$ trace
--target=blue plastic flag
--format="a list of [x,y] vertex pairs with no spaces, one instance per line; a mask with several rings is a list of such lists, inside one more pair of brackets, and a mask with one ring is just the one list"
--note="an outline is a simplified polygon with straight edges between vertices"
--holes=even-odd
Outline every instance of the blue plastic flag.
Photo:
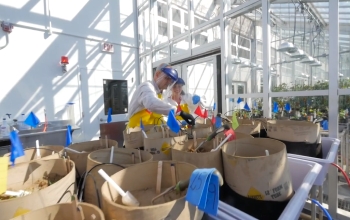
[[213,111],[215,111],[216,107],[216,103],[214,103],[213,106]]
[[248,105],[249,104],[245,103],[244,108],[246,111],[251,111],[251,110]]
[[274,113],[278,113],[278,103],[276,102],[274,102],[273,111]]
[[201,210],[208,214],[216,216],[217,215],[219,199],[219,177],[214,174],[215,168],[209,169],[196,169],[192,174],[190,178],[190,183],[187,192],[186,196],[186,200],[193,205],[198,207]]
[[174,110],[170,110],[168,117],[167,124],[171,131],[175,132],[173,133],[178,133],[180,131],[180,127],[176,119],[174,114]]
[[200,97],[197,95],[193,95],[192,100],[193,104],[195,105],[199,103],[200,101]]
[[111,117],[112,113],[112,108],[109,108],[108,111],[107,123],[110,123],[112,120],[112,115]]
[[65,147],[68,147],[72,142],[72,132],[71,125],[69,125],[67,126],[66,137],[66,143]]
[[215,126],[216,128],[220,128],[222,125],[222,118],[217,116],[215,118]]
[[237,99],[237,102],[238,104],[243,101],[240,97]]
[[32,111],[25,120],[24,123],[34,128],[38,126],[37,125],[41,122],[40,121],[37,117]]
[[285,105],[285,109],[288,113],[289,112],[291,111],[291,107],[289,103],[286,103]]
[[328,130],[328,122],[326,119],[323,123],[323,130]]
[[23,156],[24,156],[24,152],[22,144],[20,140],[16,131],[12,131],[13,132],[10,132],[11,147],[11,151],[10,160],[12,164],[12,166],[14,166],[16,158]]
[[145,130],[145,128],[142,121],[142,117],[140,120],[140,128],[143,130]]

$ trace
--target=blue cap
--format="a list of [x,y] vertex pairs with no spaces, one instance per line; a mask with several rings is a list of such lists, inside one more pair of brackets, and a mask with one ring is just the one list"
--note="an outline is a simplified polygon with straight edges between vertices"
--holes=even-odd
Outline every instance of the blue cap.
[[179,77],[178,78],[178,79],[175,84],[178,84],[185,85],[185,83],[183,79]]
[[178,79],[178,74],[176,70],[171,68],[163,68],[160,70],[166,74],[166,75],[170,77],[175,81],[179,80]]

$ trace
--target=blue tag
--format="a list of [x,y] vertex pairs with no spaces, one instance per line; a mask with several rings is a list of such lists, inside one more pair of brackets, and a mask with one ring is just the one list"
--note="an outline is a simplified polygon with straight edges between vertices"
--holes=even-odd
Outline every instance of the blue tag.
[[219,194],[219,179],[216,175],[212,175],[216,168],[212,168],[210,169],[197,169],[192,173],[186,197],[186,200],[193,205],[198,206],[198,208],[206,213],[213,215],[216,215],[218,210]]

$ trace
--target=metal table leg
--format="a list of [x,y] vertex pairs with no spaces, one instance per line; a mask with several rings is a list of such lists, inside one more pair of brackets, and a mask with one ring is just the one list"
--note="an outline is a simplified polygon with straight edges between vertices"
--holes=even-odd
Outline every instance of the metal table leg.
[[[311,219],[314,220],[316,219],[316,203],[315,205],[312,201],[311,204]],[[316,199],[316,186],[312,186],[311,191],[311,199]]]
[[[318,200],[322,206],[323,202],[323,185],[321,185],[320,187],[319,185]],[[323,212],[320,207],[319,209],[318,207],[318,211],[319,217],[317,217],[321,220],[323,219]]]

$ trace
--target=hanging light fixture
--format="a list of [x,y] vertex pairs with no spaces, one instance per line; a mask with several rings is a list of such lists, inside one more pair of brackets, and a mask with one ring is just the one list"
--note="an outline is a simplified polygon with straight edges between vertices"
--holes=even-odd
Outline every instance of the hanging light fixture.
[[314,63],[312,63],[309,65],[315,67],[318,66],[322,66],[321,62],[315,58],[314,61]]
[[300,61],[302,62],[300,63],[311,64],[315,62],[313,57],[312,57],[308,55],[307,55]]
[[[279,46],[277,50],[277,51],[281,52],[285,52],[292,53],[296,52],[298,49],[294,44],[294,40],[296,25],[294,24],[294,30],[293,39],[293,43],[289,42],[284,42],[281,44]],[[294,9],[295,11],[294,22],[296,21],[296,9]],[[288,8],[288,13],[289,11],[289,6]],[[288,14],[290,14],[289,12]]]
[[297,51],[291,54],[290,55],[291,58],[301,59],[306,57],[306,55],[304,51],[300,49],[297,49]]
[[262,64],[261,66],[260,64],[256,66],[255,69],[256,70],[263,70]]
[[295,47],[293,43],[289,42],[282,42],[284,43],[280,44],[277,50],[277,51],[282,52],[294,53],[295,52],[298,50],[297,47]]
[[232,64],[237,64],[235,65],[241,64],[241,60],[239,58],[235,58],[232,60]]

